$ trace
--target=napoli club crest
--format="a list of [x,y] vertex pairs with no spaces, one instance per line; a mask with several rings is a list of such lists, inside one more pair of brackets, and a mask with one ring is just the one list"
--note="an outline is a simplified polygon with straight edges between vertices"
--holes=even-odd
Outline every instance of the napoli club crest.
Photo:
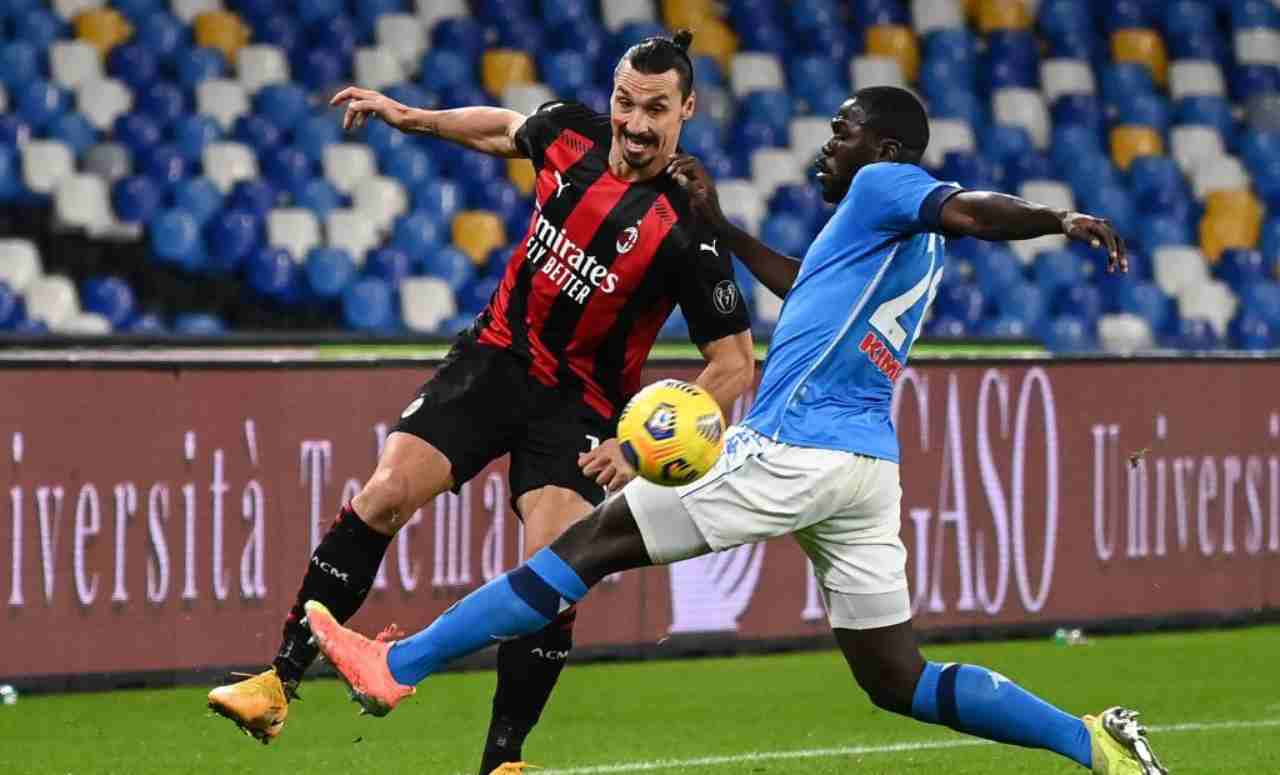
[[620,255],[627,253],[637,244],[639,235],[637,227],[633,226],[624,230],[620,235],[616,244],[617,253]]

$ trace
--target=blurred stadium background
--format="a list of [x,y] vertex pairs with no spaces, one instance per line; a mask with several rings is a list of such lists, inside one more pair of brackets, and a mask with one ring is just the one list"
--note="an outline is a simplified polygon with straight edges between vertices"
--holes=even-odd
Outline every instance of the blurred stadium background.
[[[714,172],[726,210],[777,249],[799,256],[828,214],[808,175],[811,157],[828,135],[828,118],[851,89],[881,83],[907,84],[925,97],[933,119],[928,165],[939,177],[1105,215],[1119,226],[1133,253],[1128,277],[1106,275],[1099,255],[1050,238],[1008,246],[956,239],[926,334],[933,340],[1031,339],[1059,352],[1132,352],[1155,348],[1264,350],[1280,345],[1280,9],[1277,0],[729,0],[66,0],[5,0],[0,18],[0,333],[218,335],[228,332],[344,330],[363,335],[450,335],[483,307],[530,215],[531,168],[399,133],[378,122],[347,135],[326,101],[340,86],[354,82],[418,106],[501,104],[525,112],[552,98],[575,99],[607,112],[612,67],[628,44],[675,27],[694,28],[700,112],[685,128],[682,143]],[[761,335],[766,337],[781,303],[741,272]],[[685,325],[677,312],[663,334],[683,339]]]

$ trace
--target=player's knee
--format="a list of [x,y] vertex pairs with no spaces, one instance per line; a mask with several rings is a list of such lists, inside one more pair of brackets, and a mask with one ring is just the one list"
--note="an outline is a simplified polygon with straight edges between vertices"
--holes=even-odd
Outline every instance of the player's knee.
[[917,677],[894,665],[890,664],[867,669],[858,669],[854,671],[854,678],[873,704],[880,709],[904,715],[910,715]]
[[384,533],[393,533],[404,525],[421,504],[414,501],[412,482],[408,475],[393,468],[379,468],[370,478],[355,501],[356,510],[367,524]]

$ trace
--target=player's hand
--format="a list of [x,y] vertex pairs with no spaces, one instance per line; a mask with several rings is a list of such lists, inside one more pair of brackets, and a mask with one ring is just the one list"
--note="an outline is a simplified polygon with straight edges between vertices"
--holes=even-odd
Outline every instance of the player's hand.
[[347,105],[343,118],[343,129],[352,130],[361,128],[370,116],[376,116],[395,128],[403,129],[410,108],[379,92],[352,86],[343,89],[331,99],[331,106]]
[[620,489],[636,476],[636,472],[624,458],[619,443],[615,437],[604,441],[594,449],[579,455],[578,462],[582,472],[603,486],[611,493]]
[[666,168],[667,173],[689,194],[692,208],[698,216],[717,227],[726,221],[721,209],[716,188],[710,176],[700,162],[693,156],[681,153],[674,156]]
[[1095,248],[1105,248],[1108,254],[1107,272],[1128,272],[1128,263],[1125,243],[1123,239],[1116,231],[1110,221],[1078,212],[1068,212],[1062,219],[1063,232],[1071,239],[1089,244]]

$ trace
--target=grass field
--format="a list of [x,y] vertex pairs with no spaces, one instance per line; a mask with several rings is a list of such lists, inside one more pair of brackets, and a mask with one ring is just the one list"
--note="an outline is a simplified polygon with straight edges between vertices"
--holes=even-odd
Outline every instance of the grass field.
[[[858,691],[837,653],[823,652],[762,657],[570,666],[542,724],[526,746],[527,757],[550,768],[541,775],[644,772],[745,773],[990,775],[994,773],[1072,773],[1079,769],[1047,753],[977,743],[961,735],[875,710]],[[292,704],[289,726],[277,742],[264,749],[205,711],[203,693],[199,688],[25,697],[14,707],[0,707],[0,773],[343,773],[419,773],[437,775],[474,772],[494,679],[487,673],[454,673],[427,680],[416,697],[385,719],[357,718],[339,683],[320,679],[303,686],[304,701]],[[925,651],[934,660],[975,662],[991,666],[1076,714],[1123,702],[1143,709],[1158,751],[1176,774],[1280,773],[1280,676],[1275,668],[1280,626],[1240,630],[1103,638],[1088,646],[1067,648],[1040,641],[938,646]]]

